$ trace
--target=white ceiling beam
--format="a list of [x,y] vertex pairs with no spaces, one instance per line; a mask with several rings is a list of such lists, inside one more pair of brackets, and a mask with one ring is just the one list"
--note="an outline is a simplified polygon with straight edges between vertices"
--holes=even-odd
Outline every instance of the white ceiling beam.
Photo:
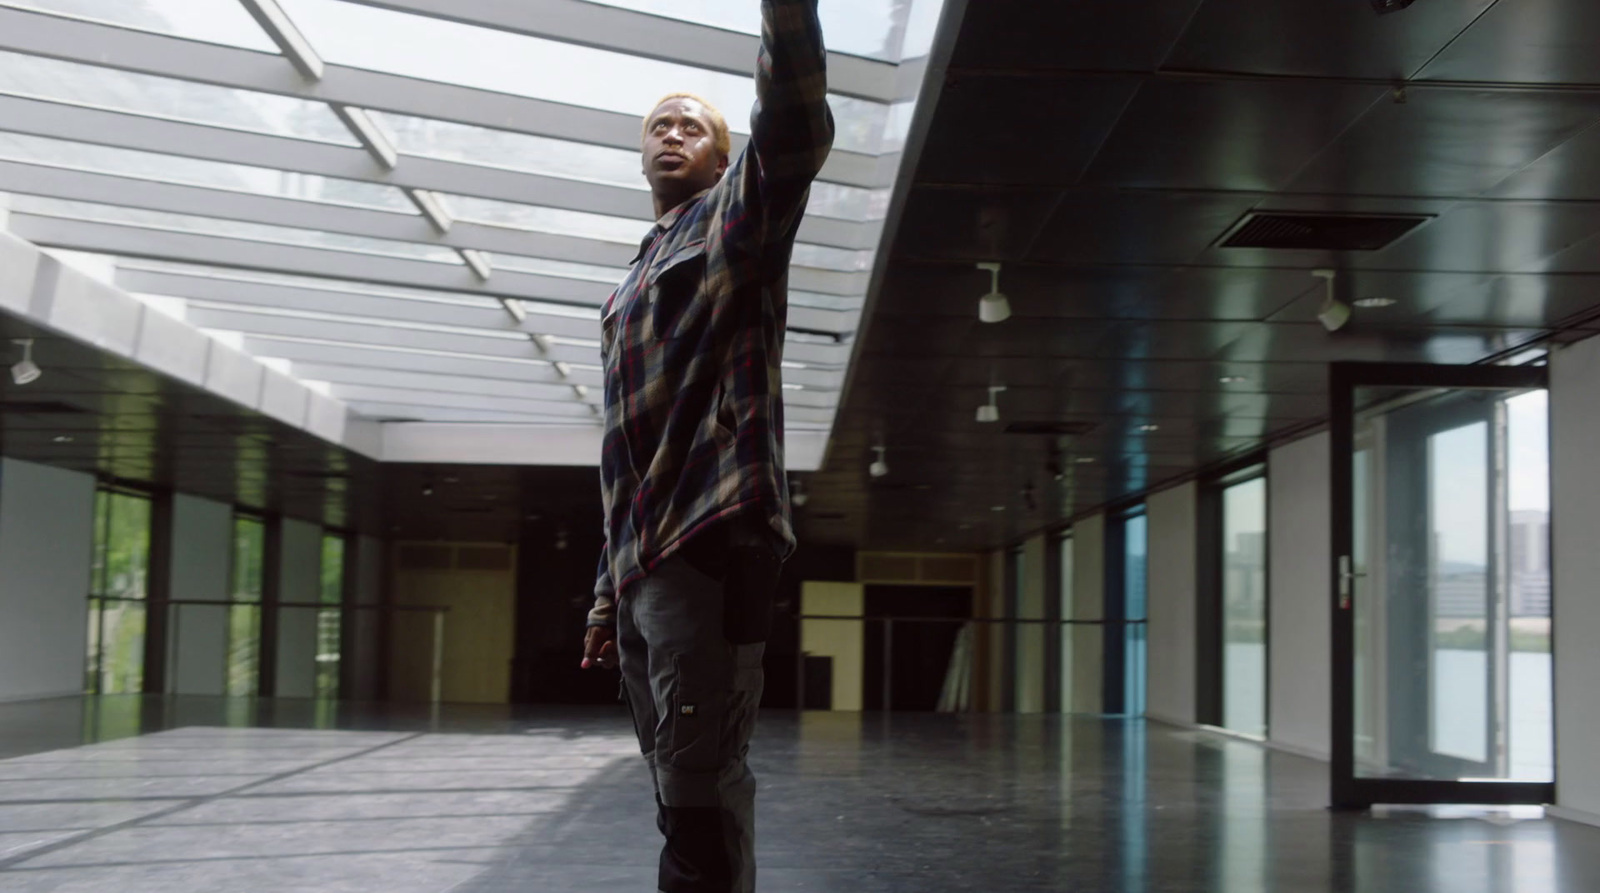
[[357,140],[378,163],[388,170],[393,170],[399,165],[399,151],[387,134],[383,131],[365,110],[344,104],[333,103],[330,107]]
[[[654,218],[649,191],[407,155],[402,169],[385,170],[362,149],[0,95],[0,130],[122,148],[416,189],[636,219],[643,225]],[[809,215],[803,220],[799,237],[802,242],[855,250],[876,249],[881,223],[848,221]],[[615,245],[625,264],[638,247]]]
[[240,0],[240,2],[298,71],[308,80],[315,81],[322,77],[324,69],[323,61],[308,41],[275,0]]
[[[311,84],[284,65],[278,56],[85,21],[0,7],[0,49],[344,106],[404,114],[637,151],[639,144],[639,119],[635,116],[335,65],[326,65],[321,80]],[[893,180],[883,180],[877,157],[835,149],[821,174],[825,180],[873,188],[888,186]],[[735,133],[734,152],[742,151],[748,137]]]
[[431,225],[436,235],[442,236],[449,233],[454,221],[437,195],[430,190],[414,188],[404,190],[405,194]]
[[[536,349],[524,339],[495,337],[490,332],[483,335],[381,325],[376,323],[319,319],[265,313],[256,308],[191,305],[186,310],[186,320],[197,327],[242,332],[304,338],[318,338],[352,343],[429,350],[492,357],[539,359]],[[546,359],[578,363],[594,363],[600,356],[597,348],[570,345],[554,345]]]
[[405,242],[490,251],[514,251],[521,255],[624,268],[638,249],[618,243],[475,224],[451,226],[452,232],[442,234],[422,215],[140,179],[0,160],[0,191],[313,230]]
[[[498,270],[491,284],[481,281],[466,266],[377,255],[39,215],[11,211],[10,229],[19,236],[37,244],[83,251],[225,267],[438,290],[501,298],[513,298],[599,307],[614,290],[610,284],[507,270]],[[830,331],[814,327],[844,322],[837,311],[792,307],[788,327],[795,331]],[[850,288],[862,274],[841,274],[796,268],[790,279],[795,283],[815,279]],[[847,360],[812,356],[807,349],[813,345],[791,343],[790,356],[800,362],[842,363]],[[807,359],[793,353],[799,348]]]
[[[376,419],[395,419],[459,423],[500,423],[568,425],[589,424],[599,428],[599,420],[586,411],[580,415],[517,411],[503,411],[476,409],[458,409],[442,406],[425,406],[407,402],[360,401],[349,404],[351,410],[363,416]],[[582,404],[572,404],[580,409]]]
[[359,384],[335,384],[332,389],[335,397],[349,404],[382,403],[456,410],[476,410],[519,413],[575,419],[589,419],[593,416],[589,404],[575,398],[570,387],[559,399],[547,400],[525,396],[513,397],[409,390],[401,388]]
[[[734,74],[754,76],[759,42],[756,36],[582,0],[352,0],[360,4],[411,13]],[[836,52],[828,52],[829,87],[834,93],[890,103],[898,98],[897,64]]]
[[602,382],[602,375],[598,368],[574,368],[565,379],[548,363],[540,361],[517,362],[503,358],[451,356],[389,348],[379,345],[359,345],[248,334],[244,338],[244,349],[253,356],[287,359],[297,363],[335,364],[362,368],[434,374],[444,377],[483,378],[521,383],[526,382],[563,386],[573,382],[599,386]]
[[449,375],[425,371],[405,371],[390,369],[307,362],[294,362],[293,369],[295,377],[305,380],[323,381],[336,385],[356,385],[388,388],[414,393],[465,394],[526,399],[544,399],[558,402],[572,398],[574,385],[558,381],[543,382]]
[[600,339],[600,320],[530,312],[524,324],[515,324],[502,307],[488,299],[477,305],[443,303],[333,289],[326,289],[207,276],[143,270],[123,266],[116,273],[116,284],[130,292],[268,308],[334,313],[411,323],[530,332],[594,340]]

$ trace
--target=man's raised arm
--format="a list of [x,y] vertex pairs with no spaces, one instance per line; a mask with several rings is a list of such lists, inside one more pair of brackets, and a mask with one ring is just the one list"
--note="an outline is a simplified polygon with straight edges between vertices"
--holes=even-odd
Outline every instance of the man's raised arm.
[[763,27],[756,77],[757,100],[752,115],[750,144],[744,166],[744,198],[759,224],[762,245],[792,238],[809,187],[827,159],[835,134],[834,119],[827,103],[826,54],[815,0],[761,0]]

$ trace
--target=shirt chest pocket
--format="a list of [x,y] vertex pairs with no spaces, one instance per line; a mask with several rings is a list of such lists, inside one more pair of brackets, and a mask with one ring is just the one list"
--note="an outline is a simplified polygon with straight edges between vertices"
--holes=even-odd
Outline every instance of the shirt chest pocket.
[[652,335],[659,340],[678,338],[692,330],[706,308],[695,307],[695,297],[701,292],[706,273],[706,257],[705,242],[701,240],[685,244],[655,262],[648,271],[646,280]]

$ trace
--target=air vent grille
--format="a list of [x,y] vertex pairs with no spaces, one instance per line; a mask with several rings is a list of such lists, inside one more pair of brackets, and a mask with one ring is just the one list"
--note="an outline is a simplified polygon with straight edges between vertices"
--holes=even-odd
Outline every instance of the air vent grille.
[[1374,251],[1383,249],[1431,218],[1427,215],[1347,215],[1280,213],[1251,214],[1221,245],[1226,248],[1251,248],[1281,250]]
[[1093,422],[1073,421],[1021,421],[1008,424],[1003,431],[1007,434],[1024,435],[1078,436],[1090,433],[1096,426]]

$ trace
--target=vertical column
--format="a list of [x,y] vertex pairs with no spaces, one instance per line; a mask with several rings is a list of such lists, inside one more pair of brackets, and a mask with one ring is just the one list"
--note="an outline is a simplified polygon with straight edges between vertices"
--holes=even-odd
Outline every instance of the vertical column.
[[1050,536],[1045,541],[1043,584],[1044,598],[1044,615],[1047,622],[1043,627],[1045,638],[1045,681],[1043,710],[1048,713],[1061,713],[1067,696],[1063,689],[1063,653],[1061,627],[1058,622],[1062,619],[1062,591],[1063,572],[1060,539]]
[[312,698],[316,693],[317,623],[321,590],[322,529],[319,525],[293,519],[281,519],[280,524],[280,555],[279,600],[277,606],[274,694],[281,698]]
[[1600,825],[1600,768],[1593,756],[1600,751],[1600,651],[1593,646],[1600,634],[1600,550],[1596,550],[1596,530],[1600,530],[1600,469],[1595,461],[1595,443],[1600,437],[1600,337],[1563,348],[1551,357],[1551,438],[1553,585],[1555,686],[1554,711],[1556,741],[1557,815]]
[[169,631],[177,607],[171,604],[173,596],[174,495],[170,490],[152,495],[150,546],[146,582],[147,611],[146,616],[143,687],[144,693],[163,694],[171,690],[168,669],[175,661],[176,655],[169,638]]
[[[1080,620],[1097,620],[1102,618],[1104,609],[1106,516],[1102,514],[1080,520],[1074,526],[1074,618]],[[1072,628],[1073,689],[1070,707],[1073,712],[1102,713],[1103,680],[1105,673],[1103,658],[1104,631],[1093,625],[1077,625]]]
[[283,519],[275,515],[267,517],[265,524],[259,655],[259,695],[264,698],[276,697],[277,693],[278,643],[280,624],[279,610],[283,589]]

